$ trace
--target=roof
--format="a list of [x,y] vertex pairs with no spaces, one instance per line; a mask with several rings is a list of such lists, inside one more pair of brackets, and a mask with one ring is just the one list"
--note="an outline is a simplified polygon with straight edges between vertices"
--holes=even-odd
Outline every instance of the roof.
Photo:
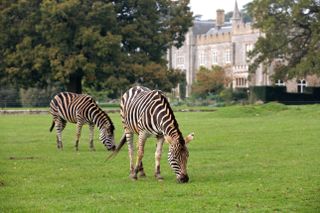
[[241,18],[241,14],[238,8],[237,0],[235,0],[235,5],[233,13],[232,20],[240,20]]
[[207,31],[206,35],[210,35],[220,33],[227,33],[232,31],[232,27],[231,23],[226,23],[220,28],[215,28],[217,27],[212,28],[208,31]]
[[193,25],[192,31],[195,36],[201,34],[206,34],[211,28],[215,27],[215,21],[211,20],[204,21],[200,20],[195,20],[194,23],[194,27]]

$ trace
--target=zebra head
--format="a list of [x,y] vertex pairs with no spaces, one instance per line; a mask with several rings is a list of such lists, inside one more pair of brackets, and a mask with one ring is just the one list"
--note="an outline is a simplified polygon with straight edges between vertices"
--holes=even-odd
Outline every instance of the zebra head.
[[100,138],[101,142],[105,145],[108,151],[114,151],[116,147],[115,145],[114,136],[114,126],[112,125],[108,126],[104,126],[104,127],[100,129]]
[[193,138],[193,133],[189,134],[185,139],[181,137],[179,139],[175,140],[169,137],[166,137],[166,140],[170,143],[169,147],[168,160],[171,167],[175,173],[176,175],[177,181],[180,183],[186,183],[190,180],[189,179],[187,172],[187,161],[189,156],[189,152],[187,147],[186,144],[190,142]]

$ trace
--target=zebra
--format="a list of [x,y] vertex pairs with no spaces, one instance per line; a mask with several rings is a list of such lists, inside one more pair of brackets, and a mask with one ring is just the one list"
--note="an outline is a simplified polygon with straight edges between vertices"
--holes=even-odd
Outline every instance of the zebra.
[[[186,183],[189,179],[187,172],[187,161],[189,154],[186,144],[193,139],[193,133],[184,139],[178,125],[172,110],[167,99],[161,91],[157,90],[151,90],[148,88],[140,86],[136,86],[124,93],[121,99],[120,112],[124,129],[124,133],[119,144],[114,153],[109,156],[109,158],[116,155],[120,150],[124,143],[128,141],[128,148],[130,163],[130,176],[133,180],[137,180],[137,174],[140,173],[140,177],[144,177],[145,173],[143,167],[142,160],[144,153],[144,146],[147,138],[153,135],[157,137],[157,142],[155,156],[155,179],[162,180],[163,178],[160,174],[160,162],[163,144],[165,140],[169,143],[169,147],[168,160],[171,167],[176,174],[176,178],[179,183]],[[133,133],[138,134],[139,139],[138,142],[137,161],[134,167],[133,160],[134,155],[133,150]]]
[[52,125],[49,132],[51,132],[54,127],[56,128],[57,140],[57,149],[63,149],[62,138],[62,132],[65,127],[67,122],[75,123],[77,127],[75,147],[78,152],[79,139],[81,134],[82,125],[89,124],[90,136],[90,150],[95,151],[93,142],[94,128],[95,124],[99,128],[100,132],[100,139],[105,146],[106,146],[107,150],[115,150],[114,135],[114,130],[115,128],[110,118],[97,104],[93,98],[88,95],[72,93],[70,92],[62,92],[54,96],[50,103],[50,113],[53,118]]

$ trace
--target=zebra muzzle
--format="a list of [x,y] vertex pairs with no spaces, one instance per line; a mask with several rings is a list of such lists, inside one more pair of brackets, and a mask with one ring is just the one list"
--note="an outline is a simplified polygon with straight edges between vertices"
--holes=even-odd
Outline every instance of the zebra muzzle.
[[189,179],[188,175],[183,175],[185,174],[178,176],[177,179],[178,183],[186,183],[190,180]]
[[115,151],[116,150],[116,146],[114,145],[111,147],[106,149],[109,151]]

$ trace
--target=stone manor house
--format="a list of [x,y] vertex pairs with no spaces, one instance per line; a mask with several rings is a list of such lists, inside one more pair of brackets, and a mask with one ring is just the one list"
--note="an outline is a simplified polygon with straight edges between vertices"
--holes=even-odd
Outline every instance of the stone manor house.
[[272,66],[268,67],[261,66],[256,70],[255,74],[249,77],[248,66],[249,65],[247,53],[253,49],[255,43],[262,34],[258,29],[253,29],[251,23],[244,23],[236,1],[231,22],[225,22],[225,14],[224,10],[216,10],[216,20],[210,20],[206,21],[200,20],[195,20],[193,25],[186,35],[186,39],[183,46],[178,49],[173,47],[168,51],[167,58],[169,67],[179,69],[184,71],[186,75],[186,97],[190,96],[192,84],[195,82],[196,73],[201,66],[209,68],[214,65],[224,67],[227,73],[232,78],[232,89],[243,88],[249,88],[249,86],[264,86],[273,85],[286,86],[288,92],[294,92],[303,93],[305,86],[316,86],[320,85],[319,79],[311,76],[301,79],[295,79],[285,82],[280,79],[275,80],[271,78],[272,72]]

